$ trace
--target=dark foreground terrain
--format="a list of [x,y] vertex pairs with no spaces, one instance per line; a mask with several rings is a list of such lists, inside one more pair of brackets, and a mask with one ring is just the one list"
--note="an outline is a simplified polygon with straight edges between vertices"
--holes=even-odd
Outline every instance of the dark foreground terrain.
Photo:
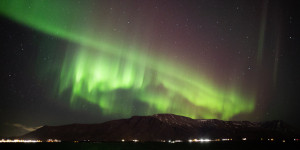
[[275,149],[298,150],[300,149],[300,142],[285,143],[265,142],[264,143],[258,142],[223,142],[201,143],[176,143],[172,144],[168,143],[154,143],[149,142],[145,143],[29,143],[5,143],[0,144],[0,150],[10,149],[19,150],[17,149],[35,150],[39,149],[58,150],[65,150],[69,149],[74,150],[160,150],[158,149],[167,150],[197,150],[201,149],[208,150],[264,150],[268,149],[270,150]]

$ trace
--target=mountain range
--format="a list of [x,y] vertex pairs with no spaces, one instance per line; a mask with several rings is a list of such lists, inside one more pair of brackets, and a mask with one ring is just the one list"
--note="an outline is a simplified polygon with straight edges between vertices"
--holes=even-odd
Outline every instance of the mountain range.
[[37,139],[41,140],[52,139],[58,139],[62,141],[130,141],[134,140],[145,141],[179,140],[186,141],[190,139],[208,138],[211,139],[227,139],[240,140],[245,137],[248,140],[265,140],[269,139],[282,140],[282,139],[291,140],[298,137],[294,128],[284,122],[279,120],[263,122],[237,121],[225,121],[214,119],[192,119],[187,117],[171,114],[156,114],[151,116],[134,116],[128,119],[114,120],[98,124],[73,124],[58,126],[44,126],[20,137],[22,139]]

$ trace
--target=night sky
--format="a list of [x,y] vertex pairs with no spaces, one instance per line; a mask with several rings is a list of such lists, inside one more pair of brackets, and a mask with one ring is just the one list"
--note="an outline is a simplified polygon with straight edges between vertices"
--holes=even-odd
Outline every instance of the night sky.
[[300,84],[299,40],[300,24],[299,1],[277,0],[200,0],[194,1],[176,0],[162,1],[147,0],[109,1],[87,0],[0,0],[0,57],[1,65],[0,136],[21,135],[44,125],[59,125],[75,123],[99,123],[114,119],[126,118],[136,115],[151,115],[159,113],[171,113],[201,119],[244,120],[254,121],[283,120],[297,128],[300,124],[299,116],[300,112],[299,90]]

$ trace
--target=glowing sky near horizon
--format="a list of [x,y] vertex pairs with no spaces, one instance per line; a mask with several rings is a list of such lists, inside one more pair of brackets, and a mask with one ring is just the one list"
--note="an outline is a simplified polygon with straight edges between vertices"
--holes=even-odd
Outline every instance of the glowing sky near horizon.
[[[152,26],[145,26],[146,30],[135,28],[131,21],[125,21],[129,26],[121,26],[122,30],[117,33],[109,29],[119,23],[114,18],[117,14],[102,13],[101,8],[96,12],[89,12],[88,8],[92,4],[74,4],[69,1],[0,1],[0,14],[6,17],[21,24],[46,34],[57,37],[75,44],[75,46],[60,50],[66,52],[65,57],[61,65],[58,83],[59,94],[63,94],[70,89],[70,100],[71,107],[82,100],[94,105],[97,105],[103,115],[121,114],[123,116],[132,116],[135,112],[136,102],[143,106],[145,114],[162,113],[172,113],[186,116],[194,118],[216,118],[228,120],[234,116],[243,113],[251,113],[255,107],[255,95],[252,91],[248,93],[239,89],[240,86],[234,84],[220,85],[212,79],[205,69],[198,71],[188,63],[178,62],[168,55],[157,50],[163,46],[153,46],[146,41],[150,39],[152,31],[146,32]],[[58,7],[62,9],[54,9]]]

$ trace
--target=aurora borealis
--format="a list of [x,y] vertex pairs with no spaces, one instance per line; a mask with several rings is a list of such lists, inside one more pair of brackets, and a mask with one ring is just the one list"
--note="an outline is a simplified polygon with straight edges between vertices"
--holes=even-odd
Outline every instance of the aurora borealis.
[[[118,113],[128,115],[132,115],[130,108],[124,109],[119,109],[126,106],[121,106],[123,98],[118,96],[118,90],[125,90],[129,95],[126,105],[131,106],[133,100],[138,100],[148,105],[148,114],[155,112],[162,113],[176,113],[192,117],[206,117],[214,118],[219,117],[213,114],[218,114],[223,119],[228,119],[234,115],[241,112],[250,112],[253,108],[253,99],[244,99],[233,91],[231,92],[224,92],[220,89],[216,88],[203,79],[194,78],[190,79],[186,79],[182,76],[178,75],[175,69],[173,70],[169,67],[166,71],[154,69],[161,65],[145,61],[144,57],[133,54],[121,54],[118,56],[110,56],[103,53],[97,54],[91,53],[87,50],[83,49],[69,62],[70,58],[63,66],[60,81],[61,92],[70,87],[72,88],[72,95],[71,102],[75,103],[77,98],[81,98],[86,100],[93,104],[99,105],[104,114]],[[212,112],[203,111],[203,108],[208,110]]]
[[[1,19],[8,21],[41,36],[41,39],[34,39],[30,47],[39,52],[34,52],[37,62],[29,64],[30,68],[36,68],[30,73],[37,78],[34,82],[38,82],[40,87],[47,87],[48,102],[55,103],[56,107],[63,107],[65,111],[73,111],[84,114],[88,112],[97,117],[108,118],[122,118],[134,115],[150,115],[160,113],[172,113],[193,118],[211,119],[211,118],[227,120],[247,116],[252,119],[270,112],[264,111],[273,97],[271,93],[276,91],[280,70],[279,58],[281,53],[280,39],[276,38],[277,44],[272,45],[273,38],[268,33],[272,30],[278,35],[282,34],[280,25],[269,26],[268,17],[273,17],[273,9],[281,9],[276,1],[271,5],[268,1],[242,2],[237,3],[214,1],[210,2],[198,1],[185,2],[177,1],[172,2],[162,1],[96,1],[92,0],[82,1],[50,0],[39,1],[35,0],[1,0],[0,5],[0,11]],[[294,36],[289,36],[288,40],[293,40]],[[47,36],[57,40],[52,42]],[[33,101],[44,101],[37,98]],[[280,19],[274,20],[280,23]]]
[[[81,98],[93,104],[97,104],[103,113],[108,115],[114,113],[124,114],[127,117],[132,115],[130,107],[123,109],[121,105],[122,97],[118,97],[118,90],[126,90],[130,96],[126,105],[130,105],[133,100],[138,100],[144,103],[148,106],[147,114],[160,113],[173,113],[193,117],[229,119],[233,116],[240,113],[254,111],[255,96],[247,97],[235,90],[218,88],[202,75],[203,73],[196,74],[192,69],[185,69],[184,65],[179,66],[169,60],[161,60],[153,56],[145,54],[147,52],[140,48],[131,47],[131,45],[122,47],[115,46],[114,41],[103,42],[104,37],[100,36],[95,39],[95,34],[81,32],[90,25],[85,25],[75,28],[71,31],[67,30],[71,24],[82,24],[74,19],[71,21],[68,16],[63,16],[63,12],[58,12],[51,20],[47,18],[48,12],[52,5],[59,5],[54,2],[49,1],[46,10],[40,6],[46,5],[38,1],[33,1],[31,11],[22,12],[23,9],[27,10],[28,5],[26,1],[18,1],[14,4],[14,0],[11,4],[3,4],[0,6],[12,6],[7,8],[2,8],[3,13],[17,21],[48,34],[50,34],[78,44],[78,49],[69,50],[76,55],[66,55],[63,67],[61,68],[60,81],[60,93],[64,92],[68,87],[72,89],[71,103],[76,103],[76,99]],[[67,8],[74,16],[79,14],[72,12],[73,8]],[[16,12],[13,10],[21,10],[21,12]],[[162,91],[155,90],[160,87]],[[189,73],[183,75],[181,72]]]

